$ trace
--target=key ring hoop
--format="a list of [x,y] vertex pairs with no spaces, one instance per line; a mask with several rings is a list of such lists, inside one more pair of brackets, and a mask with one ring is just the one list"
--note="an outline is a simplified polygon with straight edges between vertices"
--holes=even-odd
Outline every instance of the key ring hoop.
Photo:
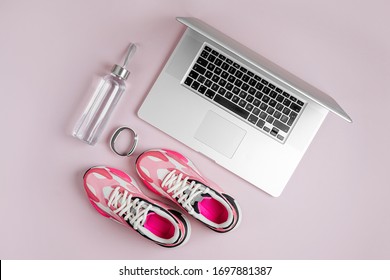
[[[127,156],[127,157],[133,154],[137,146],[138,142],[138,136],[136,132],[132,129],[128,127],[124,126],[120,127],[113,133],[113,134],[110,140],[110,147],[113,152],[120,156]],[[122,153],[118,152],[115,146],[116,141],[123,130],[127,130],[133,135],[132,138],[132,145],[129,151],[127,152]]]

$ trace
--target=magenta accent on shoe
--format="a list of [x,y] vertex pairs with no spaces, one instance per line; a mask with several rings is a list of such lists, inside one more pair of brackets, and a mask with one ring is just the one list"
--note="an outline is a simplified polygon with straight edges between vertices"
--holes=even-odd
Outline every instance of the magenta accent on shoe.
[[160,216],[155,213],[149,213],[143,226],[157,236],[164,239],[169,239],[173,237],[175,230],[174,225],[167,219]]
[[228,217],[228,213],[226,209],[220,202],[213,198],[209,197],[206,197],[201,200],[198,205],[200,213],[209,220],[217,224],[220,224],[226,221]]
[[91,200],[90,201],[90,202],[95,209],[103,216],[108,218],[112,217],[106,213],[101,209]]
[[91,172],[100,174],[101,175],[108,179],[112,179],[112,177],[110,173],[107,170],[99,168],[97,169],[91,169]]
[[111,168],[109,168],[109,171],[114,174],[130,183],[132,182],[131,178],[125,173],[122,171],[117,169]]
[[142,169],[142,168],[139,167],[138,161],[145,157],[145,155],[144,154],[140,154],[142,155],[138,158],[136,163],[137,167],[137,171],[138,171],[140,176],[143,180],[146,185],[146,182],[153,182],[153,179],[148,176]]
[[142,179],[143,182],[146,187],[154,193],[158,195],[162,195],[146,180],[144,180]]
[[169,156],[173,158],[179,162],[185,165],[189,163],[188,159],[181,154],[175,151],[164,149],[164,150],[167,154]]
[[88,197],[92,200],[96,202],[100,202],[99,198],[97,197],[96,196],[96,195],[91,192],[89,188],[86,184],[87,183],[84,183],[84,187],[87,193]]
[[160,159],[163,161],[167,162],[170,160],[167,157],[160,152],[158,151],[151,151],[147,152],[148,154],[148,156],[152,156]]

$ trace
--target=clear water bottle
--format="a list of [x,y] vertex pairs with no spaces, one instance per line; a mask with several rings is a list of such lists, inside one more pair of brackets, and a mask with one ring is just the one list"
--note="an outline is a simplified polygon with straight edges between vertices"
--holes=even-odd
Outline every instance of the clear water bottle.
[[85,109],[81,117],[75,125],[72,135],[77,138],[91,145],[96,144],[115,107],[122,95],[126,87],[125,82],[130,73],[126,68],[129,61],[135,52],[136,48],[135,44],[130,44],[123,66],[114,65],[110,74],[102,78],[92,98]]

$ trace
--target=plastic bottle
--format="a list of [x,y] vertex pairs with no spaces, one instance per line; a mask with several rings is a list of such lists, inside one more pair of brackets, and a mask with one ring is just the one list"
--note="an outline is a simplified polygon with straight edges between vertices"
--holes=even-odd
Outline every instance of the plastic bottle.
[[111,73],[103,77],[95,91],[92,98],[86,107],[81,117],[75,125],[72,135],[77,138],[91,145],[96,144],[108,121],[115,107],[122,95],[126,87],[125,82],[130,73],[126,68],[130,59],[136,51],[136,44],[130,44],[123,66],[115,65],[113,67]]

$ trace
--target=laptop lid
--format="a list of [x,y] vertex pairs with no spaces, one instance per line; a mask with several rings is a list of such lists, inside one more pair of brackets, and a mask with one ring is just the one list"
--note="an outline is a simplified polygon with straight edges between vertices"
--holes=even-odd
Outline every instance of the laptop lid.
[[348,115],[334,99],[325,93],[304,81],[260,55],[251,50],[233,39],[222,33],[216,29],[196,18],[177,17],[178,21],[206,37],[214,41],[233,53],[239,56],[249,63],[265,72],[283,84],[285,87],[298,92],[307,98],[317,103],[345,120],[352,123],[352,119]]

